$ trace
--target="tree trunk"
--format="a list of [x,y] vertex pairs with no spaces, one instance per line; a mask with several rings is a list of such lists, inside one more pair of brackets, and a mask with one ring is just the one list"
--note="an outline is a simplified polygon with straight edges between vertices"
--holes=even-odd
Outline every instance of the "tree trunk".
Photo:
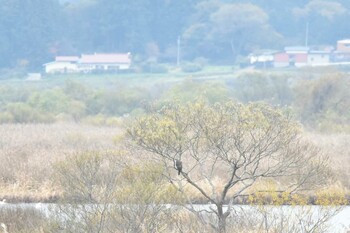
[[223,212],[223,204],[221,203],[219,204],[217,204],[218,216],[218,232],[221,233],[226,233],[226,219],[228,215],[228,214]]

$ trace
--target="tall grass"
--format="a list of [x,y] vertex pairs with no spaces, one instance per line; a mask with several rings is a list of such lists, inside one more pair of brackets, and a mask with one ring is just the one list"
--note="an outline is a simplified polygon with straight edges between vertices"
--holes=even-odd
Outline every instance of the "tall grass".
[[90,150],[100,151],[117,149],[112,138],[122,131],[114,127],[97,127],[83,124],[61,123],[56,124],[6,124],[0,125],[0,199],[4,198],[16,201],[52,201],[57,199],[60,195],[60,191],[52,178],[52,164],[59,160],[63,160],[66,156],[83,151]]
[[[0,208],[0,221],[1,225],[0,229],[5,231],[0,232],[21,233],[32,233],[53,232],[57,232],[58,228],[58,224],[54,222],[54,220],[47,217],[42,211],[37,209],[34,207],[7,206],[9,207]],[[4,230],[5,227],[7,231]]]
[[331,167],[334,172],[335,178],[341,182],[347,189],[350,189],[350,143],[349,145],[350,139],[350,134],[320,134],[312,133],[314,134],[309,133],[308,136],[324,153],[328,154],[330,159]]
[[[52,165],[58,161],[63,160],[68,156],[76,154],[86,151],[110,151],[117,150],[121,147],[116,144],[116,136],[123,132],[121,128],[110,126],[94,126],[89,124],[61,123],[56,123],[52,124],[6,124],[0,125],[0,199],[4,199],[15,201],[35,202],[40,201],[56,201],[61,195],[61,191],[58,185],[54,182]],[[330,156],[331,167],[334,172],[335,178],[345,189],[350,189],[350,143],[350,134],[335,134],[327,135],[310,133],[306,135]],[[132,158],[135,160],[148,159],[144,155],[138,154]],[[222,182],[219,176],[214,181],[216,184]],[[194,199],[201,198],[199,194],[193,193]]]

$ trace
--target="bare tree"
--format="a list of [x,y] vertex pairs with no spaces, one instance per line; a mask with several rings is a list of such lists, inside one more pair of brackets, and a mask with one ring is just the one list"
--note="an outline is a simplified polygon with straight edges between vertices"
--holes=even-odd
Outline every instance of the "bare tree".
[[[203,102],[185,105],[171,104],[165,107],[160,111],[138,119],[128,130],[128,134],[138,148],[151,152],[157,160],[163,163],[165,167],[164,175],[182,192],[187,195],[189,204],[193,199],[194,190],[214,207],[210,209],[217,215],[217,221],[211,225],[219,232],[226,232],[226,219],[231,213],[234,200],[249,193],[249,189],[258,181],[269,179],[279,180],[279,191],[287,191],[292,193],[305,188],[310,188],[315,184],[323,181],[322,171],[326,166],[326,159],[320,156],[319,150],[303,139],[300,125],[294,121],[280,110],[264,104],[252,104],[244,105],[233,102],[222,104],[209,105]],[[198,214],[205,221],[204,217],[196,209],[192,208],[193,212]],[[192,192],[187,192],[190,188]],[[181,170],[179,166],[181,161]]]
[[80,153],[67,158],[63,161],[58,162],[55,166],[57,179],[61,185],[64,192],[64,198],[58,207],[53,209],[53,215],[57,220],[64,232],[86,232],[103,233],[130,232],[134,233],[149,232],[158,232],[166,228],[169,223],[169,217],[174,210],[169,208],[163,204],[163,199],[166,199],[171,191],[167,191],[164,187],[164,179],[160,171],[161,167],[146,163],[139,164],[130,161],[126,153],[120,152],[107,152],[105,153],[93,151]]
[[111,206],[116,195],[117,187],[117,180],[120,176],[121,170],[119,160],[121,153],[111,152],[103,153],[102,152],[83,152],[66,158],[66,160],[58,162],[55,166],[56,176],[64,192],[64,197],[55,214],[58,216],[67,232],[106,232],[105,230],[111,214]]

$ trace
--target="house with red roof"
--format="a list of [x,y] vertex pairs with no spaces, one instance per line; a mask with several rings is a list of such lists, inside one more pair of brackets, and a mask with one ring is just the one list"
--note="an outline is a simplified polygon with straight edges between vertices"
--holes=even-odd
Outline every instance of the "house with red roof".
[[77,64],[79,57],[75,56],[57,56],[54,61],[44,64],[45,72],[48,73],[52,74],[55,73],[75,73],[78,71]]
[[337,41],[337,44],[336,51],[334,51],[333,57],[333,61],[341,64],[350,62],[350,39],[343,39],[345,40],[341,40]]
[[55,61],[44,64],[45,72],[50,74],[59,73],[88,73],[101,71],[102,72],[116,72],[120,70],[126,70],[130,69],[131,65],[131,53],[96,53],[94,54],[82,54],[80,57],[76,56],[59,56],[55,58]]
[[112,71],[125,70],[130,69],[131,61],[131,57],[129,53],[125,54],[112,54],[97,53],[93,54],[85,54],[81,55],[81,57],[78,62],[78,66],[80,70],[80,71],[84,72],[101,71]]
[[274,67],[284,67],[291,66],[300,67],[305,66],[308,64],[308,60],[309,48],[307,47],[285,47],[284,51],[274,54]]
[[[332,52],[323,50],[312,50],[308,47],[298,46],[293,47],[285,47],[283,51],[276,51],[270,52],[267,57],[266,54],[259,54],[252,57],[251,55],[251,64],[258,68],[263,67],[267,68],[270,67],[278,68],[287,67],[293,67],[316,66],[320,66],[327,65],[331,64],[331,58]],[[263,62],[263,66],[259,63]]]
[[338,40],[337,42],[336,49],[332,46],[314,46],[313,48],[301,46],[285,47],[284,50],[278,51],[269,51],[268,53],[259,51],[255,54],[252,54],[249,56],[250,60],[250,64],[255,66],[257,68],[266,68],[293,67],[316,66],[329,66],[350,65],[350,39],[345,39],[343,40]]

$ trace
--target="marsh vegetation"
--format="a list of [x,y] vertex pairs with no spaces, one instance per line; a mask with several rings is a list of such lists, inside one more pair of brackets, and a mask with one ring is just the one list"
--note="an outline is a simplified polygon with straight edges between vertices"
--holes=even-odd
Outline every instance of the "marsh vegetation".
[[[325,232],[328,221],[342,209],[337,207],[348,203],[350,158],[349,151],[349,101],[347,89],[349,79],[346,73],[303,71],[291,72],[247,72],[208,78],[204,75],[196,77],[179,76],[170,78],[158,77],[153,79],[128,76],[118,76],[101,79],[93,75],[75,79],[67,77],[51,77],[35,83],[22,81],[1,83],[0,143],[1,185],[0,199],[5,199],[9,202],[53,202],[59,204],[48,222],[41,214],[28,214],[37,219],[33,224],[32,232],[48,229],[52,232],[203,232],[203,227],[209,232],[241,232],[266,232],[272,229],[278,231],[288,229],[292,232],[302,232],[301,226],[286,222],[286,218],[297,218],[294,213],[279,211],[280,221],[270,222],[271,217],[266,205],[281,205],[302,206],[302,212],[298,215],[309,232]],[[237,203],[251,205],[262,218],[249,219],[247,213],[232,211]],[[211,202],[210,213],[194,208],[194,204]],[[310,204],[324,206],[316,222]],[[181,159],[183,167],[180,173],[174,165],[175,159]],[[25,227],[11,226],[14,232],[26,232]],[[8,217],[1,221],[10,226]],[[168,208],[166,204],[171,204],[177,208]],[[8,212],[2,216],[11,216],[13,212]],[[20,215],[21,210],[11,210]]]

